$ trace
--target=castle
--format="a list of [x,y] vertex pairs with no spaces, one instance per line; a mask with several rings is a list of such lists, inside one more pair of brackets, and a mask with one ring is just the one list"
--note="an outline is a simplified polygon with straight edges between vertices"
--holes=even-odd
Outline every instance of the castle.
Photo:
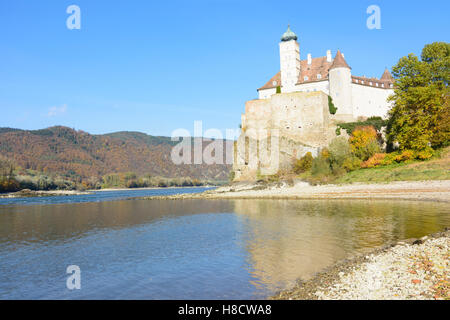
[[[338,50],[333,60],[330,49],[324,57],[313,58],[309,53],[306,60],[300,59],[300,48],[296,34],[288,27],[279,44],[280,54],[280,71],[258,90],[259,99],[248,101],[241,119],[241,134],[235,145],[233,170],[235,174],[235,180],[253,180],[258,175],[271,175],[286,167],[292,166],[293,159],[298,158],[310,151],[315,156],[321,148],[326,147],[336,135],[336,123],[351,122],[374,116],[386,117],[390,106],[387,99],[393,92],[393,77],[386,68],[380,79],[354,76],[342,53]],[[337,108],[337,112],[331,112],[330,103]]]

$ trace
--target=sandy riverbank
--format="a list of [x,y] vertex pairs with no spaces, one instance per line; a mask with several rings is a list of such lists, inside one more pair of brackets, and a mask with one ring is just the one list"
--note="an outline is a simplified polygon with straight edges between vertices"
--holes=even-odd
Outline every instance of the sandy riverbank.
[[299,281],[295,287],[278,294],[271,299],[286,300],[399,300],[417,299],[421,300],[436,299],[450,299],[450,230],[419,239],[410,239],[377,249],[370,254],[363,255],[338,263],[317,275],[311,280],[304,282]]
[[345,185],[326,185],[312,186],[304,182],[297,182],[292,187],[286,184],[279,186],[266,186],[251,184],[240,184],[222,187],[199,194],[186,194],[170,196],[148,197],[144,199],[375,199],[392,199],[413,200],[436,201],[450,202],[450,180],[433,180],[431,181],[416,181],[394,182],[383,184],[371,184],[357,183]]

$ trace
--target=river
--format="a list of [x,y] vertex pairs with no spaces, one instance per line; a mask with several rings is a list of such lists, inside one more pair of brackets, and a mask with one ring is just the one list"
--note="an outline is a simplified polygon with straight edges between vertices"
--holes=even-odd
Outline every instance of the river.
[[[307,279],[337,261],[392,241],[421,236],[438,231],[450,226],[448,207],[446,203],[397,201],[339,200],[124,200],[129,197],[204,191],[200,188],[187,188],[99,192],[89,195],[58,197],[14,199],[0,199],[0,299],[263,299],[293,285],[297,278]],[[67,269],[72,264],[81,269],[81,290],[70,290],[66,287]]]

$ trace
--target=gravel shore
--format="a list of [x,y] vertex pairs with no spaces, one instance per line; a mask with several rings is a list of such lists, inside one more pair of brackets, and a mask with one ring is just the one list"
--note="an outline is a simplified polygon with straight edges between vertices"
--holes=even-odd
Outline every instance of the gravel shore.
[[416,181],[394,182],[383,184],[370,184],[358,183],[343,185],[326,185],[312,186],[307,183],[299,181],[295,183],[291,186],[283,183],[271,186],[254,184],[236,184],[231,186],[221,187],[217,189],[198,194],[187,194],[170,196],[148,197],[144,199],[375,199],[382,199],[384,200],[391,199],[437,201],[450,202],[450,180],[436,180],[432,181]]
[[276,295],[271,299],[286,300],[412,300],[450,300],[450,233],[448,229],[443,232],[419,239],[409,239],[396,244],[377,249],[370,254],[343,261],[318,274],[312,279],[306,282],[299,281],[295,287]]

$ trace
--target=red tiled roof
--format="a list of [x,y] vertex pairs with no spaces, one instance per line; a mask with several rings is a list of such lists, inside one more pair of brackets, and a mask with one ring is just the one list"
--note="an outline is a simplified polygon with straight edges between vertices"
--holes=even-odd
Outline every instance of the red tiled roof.
[[276,75],[271,78],[264,86],[258,89],[259,90],[275,88],[279,86],[281,87],[281,71],[279,71]]
[[333,61],[333,63],[330,68],[331,69],[342,67],[345,67],[351,69],[345,60],[340,51],[341,50],[338,50],[336,55]]
[[388,89],[392,88],[392,86],[394,82],[393,80],[386,80],[374,78],[360,77],[356,76],[352,76],[352,83],[353,83],[366,86]]
[[394,79],[389,70],[386,68],[381,78],[381,80],[394,81]]
[[[329,72],[330,69],[338,67],[349,67],[339,50],[335,58],[332,62],[328,62],[326,56],[323,57],[313,58],[310,65],[309,65],[307,60],[301,60],[301,72],[297,84],[302,84],[321,81],[328,80]],[[386,69],[381,79],[364,77],[352,76],[352,83],[354,83],[362,85],[389,89],[394,82],[394,79],[387,69]],[[262,87],[257,90],[271,89],[282,85],[281,80],[281,71],[274,76]]]
[[[307,60],[301,60],[301,73],[298,80],[297,84],[301,84],[311,82],[327,80],[328,78],[328,71],[331,65],[331,62],[327,62],[326,56],[324,57],[313,58],[310,65],[309,65]],[[257,90],[269,89],[279,87],[277,86],[282,86],[281,81],[281,70],[273,77],[262,87]],[[305,80],[305,76],[307,76],[307,80]],[[273,83],[276,81],[276,84]]]

